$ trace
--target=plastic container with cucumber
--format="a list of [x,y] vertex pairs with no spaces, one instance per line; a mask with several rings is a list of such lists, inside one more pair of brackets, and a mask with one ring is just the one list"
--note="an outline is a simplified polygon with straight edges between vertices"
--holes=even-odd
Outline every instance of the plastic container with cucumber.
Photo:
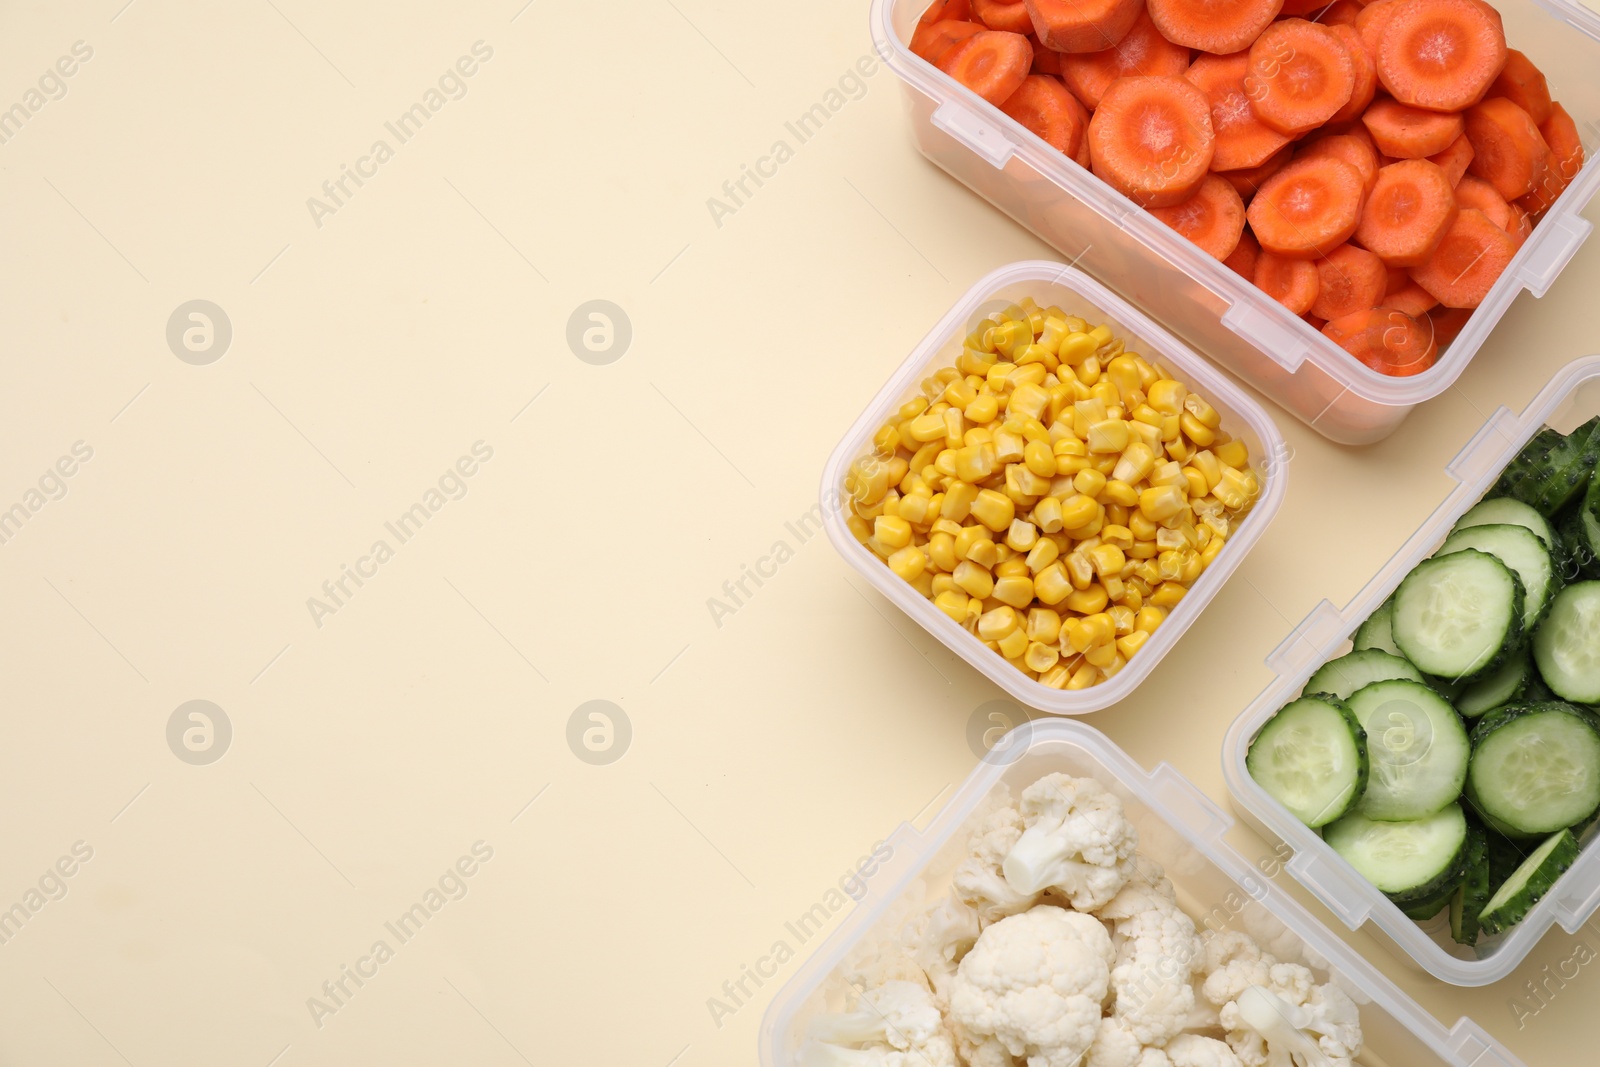
[[[1249,783],[1315,834],[1354,872],[1389,899],[1398,912],[1458,946],[1456,957],[1484,959],[1538,906],[1582,855],[1600,811],[1600,438],[1591,390],[1583,422],[1566,412],[1567,433],[1543,426],[1477,482],[1482,499],[1457,503],[1433,536],[1434,550],[1399,567],[1363,613],[1346,616],[1351,650],[1312,669],[1298,695],[1239,738]],[[1586,380],[1600,386],[1600,361],[1591,359]],[[1309,619],[1293,640],[1316,638]],[[1598,884],[1578,895],[1600,899]]]

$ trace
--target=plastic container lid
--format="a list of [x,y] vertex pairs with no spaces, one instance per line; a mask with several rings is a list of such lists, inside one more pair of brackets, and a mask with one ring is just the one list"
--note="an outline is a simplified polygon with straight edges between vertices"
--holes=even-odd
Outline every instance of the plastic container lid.
[[791,1067],[810,1017],[843,1008],[849,991],[840,971],[846,960],[888,937],[915,909],[932,903],[946,891],[951,871],[964,855],[967,819],[1001,785],[1014,797],[1039,776],[1058,771],[1096,779],[1119,796],[1139,833],[1141,854],[1161,864],[1203,936],[1226,930],[1246,930],[1281,960],[1302,963],[1347,992],[1360,1008],[1366,1051],[1361,1061],[1408,1067],[1519,1067],[1520,1062],[1469,1017],[1447,1029],[1255,869],[1223,840],[1233,821],[1167,763],[1148,773],[1100,733],[1081,723],[1040,719],[1011,732],[972,773],[925,832],[904,824],[874,853],[885,861],[864,880],[857,906],[776,995],[760,1023],[759,1051],[762,1067]]
[[1407,916],[1254,782],[1244,764],[1251,741],[1278,709],[1295,697],[1318,666],[1349,649],[1352,631],[1391,595],[1411,569],[1437,549],[1458,519],[1489,491],[1506,465],[1544,425],[1568,432],[1600,411],[1600,355],[1574,361],[1542,390],[1520,417],[1501,406],[1446,469],[1460,485],[1342,612],[1325,599],[1266,660],[1277,679],[1232,723],[1224,744],[1223,767],[1229,788],[1245,819],[1266,836],[1288,844],[1296,852],[1285,867],[1352,931],[1373,921],[1397,956],[1456,986],[1481,986],[1505,978],[1522,962],[1553,924],[1573,934],[1600,908],[1600,847],[1591,828],[1579,860],[1521,923],[1472,947],[1456,945],[1438,919],[1421,925]]
[[[1210,602],[1264,532],[1281,505],[1285,493],[1288,447],[1269,415],[1243,391],[1161,327],[1094,280],[1060,263],[1025,261],[1005,266],[977,282],[928,333],[871,401],[832,452],[822,477],[821,498],[827,531],[835,548],[868,582],[952,650],[1022,703],[1053,714],[1076,715],[1098,711],[1125,698],[1153,669]],[[977,321],[1029,295],[1042,306],[1056,305],[1091,322],[1108,324],[1130,349],[1160,362],[1208,400],[1222,416],[1222,428],[1245,442],[1263,487],[1259,497],[1211,565],[1123,670],[1101,684],[1077,691],[1058,690],[1029,679],[903,581],[851,534],[845,523],[848,500],[842,489],[849,464],[870,451],[872,435],[907,399],[921,395],[919,383],[939,367],[951,365]]]

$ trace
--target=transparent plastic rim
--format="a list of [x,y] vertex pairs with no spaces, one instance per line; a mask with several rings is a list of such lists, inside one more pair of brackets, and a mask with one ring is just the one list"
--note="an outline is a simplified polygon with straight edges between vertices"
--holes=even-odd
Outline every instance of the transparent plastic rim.
[[[999,269],[978,281],[915,347],[835,447],[825,467],[820,493],[826,528],[836,550],[865,579],[946,646],[1024,704],[1055,715],[1092,714],[1120,701],[1145,679],[1211,601],[1261,537],[1282,504],[1286,489],[1286,442],[1265,410],[1242,390],[1177,339],[1092,278],[1063,264],[1046,261],[1021,261]],[[1257,467],[1263,491],[1234,535],[1154,635],[1122,671],[1104,683],[1079,691],[1054,690],[1023,675],[914,590],[849,533],[843,512],[842,485],[848,466],[867,450],[872,433],[915,389],[942,349],[964,330],[970,317],[999,290],[1026,281],[1065,287],[1095,305],[1140,338],[1147,350],[1183,374],[1189,383],[1245,423],[1262,444]]]

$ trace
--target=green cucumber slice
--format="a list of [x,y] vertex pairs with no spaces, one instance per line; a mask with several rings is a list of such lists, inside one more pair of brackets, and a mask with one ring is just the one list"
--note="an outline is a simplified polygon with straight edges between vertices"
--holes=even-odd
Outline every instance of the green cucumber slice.
[[1394,637],[1406,659],[1425,673],[1447,680],[1473,680],[1494,670],[1506,655],[1521,646],[1524,592],[1516,575],[1495,556],[1471,548],[1423,561],[1403,580],[1396,595],[1392,626]]
[[1553,599],[1548,616],[1534,635],[1533,646],[1534,657],[1545,683],[1560,697],[1581,704],[1600,704],[1600,580],[1574,583],[1560,591]]
[[1377,822],[1358,812],[1351,813],[1324,829],[1324,840],[1362,876],[1401,906],[1410,906],[1434,898],[1444,887],[1454,885],[1460,877],[1467,823],[1461,806],[1454,804],[1423,820],[1401,823]]
[[1580,850],[1576,839],[1570,831],[1563,829],[1546,839],[1497,890],[1480,913],[1480,922],[1484,932],[1490,934],[1502,932],[1521,921],[1556,883],[1578,858]]
[[1585,821],[1600,809],[1600,729],[1593,714],[1559,701],[1503,707],[1480,719],[1472,734],[1473,749],[1465,789],[1466,799],[1493,827],[1510,838],[1540,837]]
[[1533,671],[1531,654],[1525,649],[1508,658],[1500,668],[1480,680],[1462,688],[1453,701],[1457,711],[1467,718],[1476,718],[1495,708],[1514,702],[1524,695]]
[[1463,881],[1451,896],[1449,918],[1452,939],[1460,944],[1471,945],[1476,942],[1480,928],[1479,915],[1491,897],[1492,885],[1488,838],[1483,828],[1474,823],[1469,823],[1467,840],[1464,852]]
[[1583,505],[1566,509],[1556,520],[1559,553],[1563,579],[1567,582],[1600,579],[1600,554],[1593,546],[1591,538],[1600,543],[1600,520]]
[[1553,551],[1557,545],[1556,536],[1549,521],[1537,509],[1513,497],[1495,497],[1482,501],[1462,516],[1451,530],[1452,534],[1474,526],[1508,524],[1524,526],[1534,533]]
[[1460,717],[1444,698],[1421,682],[1401,679],[1374,683],[1355,692],[1347,704],[1366,734],[1371,776],[1357,808],[1366,817],[1377,821],[1406,822],[1429,816],[1458,801],[1467,775],[1471,746]]
[[1528,504],[1547,516],[1552,515],[1585,490],[1600,457],[1600,416],[1596,416],[1568,436],[1548,428],[1542,429],[1506,468],[1492,491],[1494,496],[1511,496]]
[[1425,681],[1422,673],[1404,659],[1377,649],[1362,649],[1330,661],[1310,677],[1303,691],[1307,693],[1329,693],[1345,701],[1356,691],[1374,682],[1396,679],[1407,679],[1419,682]]
[[1500,524],[1475,526],[1453,533],[1434,555],[1439,558],[1464,549],[1476,549],[1494,556],[1514,572],[1523,585],[1525,596],[1522,624],[1524,631],[1531,633],[1542,617],[1560,580],[1556,560],[1550,548],[1535,534],[1524,526]]
[[1338,699],[1322,695],[1299,698],[1283,708],[1264,726],[1247,751],[1246,766],[1253,779],[1307,826],[1318,828],[1344,815],[1360,798],[1367,783],[1369,764],[1365,735],[1352,711]]
[[1425,922],[1433,919],[1446,909],[1460,890],[1460,883],[1446,886],[1436,895],[1418,903],[1402,906],[1401,910],[1407,917],[1420,922]]
[[1392,636],[1393,598],[1382,605],[1366,620],[1357,629],[1353,638],[1353,646],[1355,650],[1375,649],[1389,653],[1398,657],[1402,655]]

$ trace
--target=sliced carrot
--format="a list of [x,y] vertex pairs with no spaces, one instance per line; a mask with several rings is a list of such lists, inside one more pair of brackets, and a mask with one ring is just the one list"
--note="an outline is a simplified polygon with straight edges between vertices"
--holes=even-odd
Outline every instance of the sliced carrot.
[[1466,133],[1474,148],[1474,156],[1468,172],[1487,181],[1507,200],[1516,199],[1530,192],[1545,175],[1549,162],[1550,152],[1539,130],[1527,113],[1507,98],[1491,98],[1469,109],[1465,118]]
[[1089,116],[1083,107],[1058,79],[1044,75],[1029,75],[1000,109],[1069,157],[1075,157],[1080,153],[1087,131]]
[[1384,35],[1390,21],[1403,5],[1414,0],[1376,0],[1364,7],[1357,19],[1355,26],[1364,43],[1369,54],[1376,60]]
[[1249,53],[1239,52],[1231,55],[1200,55],[1188,68],[1183,76],[1202,91],[1208,99],[1215,140],[1213,168],[1219,171],[1243,170],[1260,166],[1289,143],[1289,137],[1267,126],[1256,117],[1244,87],[1250,67]]
[[1314,263],[1319,275],[1319,292],[1310,312],[1327,321],[1352,312],[1375,306],[1383,300],[1388,278],[1384,262],[1370,251],[1348,244],[1342,244]]
[[1446,308],[1441,306],[1430,310],[1427,316],[1433,327],[1436,344],[1441,347],[1448,345],[1457,337],[1469,320],[1472,313],[1471,309]]
[[1138,76],[1119,79],[1103,96],[1089,126],[1089,146],[1094,174],[1144,207],[1165,207],[1186,201],[1204,180],[1213,156],[1214,142],[1208,102],[1198,88],[1179,76]]
[[1506,63],[1505,37],[1498,13],[1480,0],[1415,0],[1399,7],[1383,30],[1376,58],[1380,81],[1396,100],[1408,105],[1439,111],[1457,111],[1471,106],[1481,100]]
[[1281,17],[1307,17],[1313,15],[1329,6],[1329,0],[1284,0],[1281,12]]
[[1469,174],[1455,187],[1455,194],[1458,205],[1461,209],[1472,208],[1481,211],[1496,225],[1510,232],[1514,216],[1510,205],[1491,184]]
[[1261,254],[1260,246],[1247,228],[1242,233],[1239,241],[1234,250],[1222,263],[1253,284],[1254,273]]
[[1039,39],[1050,48],[1063,52],[1096,52],[1113,47],[1128,33],[1145,9],[1145,0],[1024,0]]
[[1404,159],[1430,157],[1449,148],[1464,132],[1464,120],[1460,113],[1435,112],[1411,107],[1387,98],[1374,102],[1361,117],[1379,151],[1392,157]]
[[983,30],[954,45],[937,63],[938,68],[992,104],[1000,105],[1019,87],[1027,76],[1032,62],[1032,48],[1026,37],[1015,32]]
[[1297,315],[1307,313],[1318,298],[1320,279],[1316,266],[1308,260],[1283,258],[1264,250],[1258,258],[1252,281],[1257,287]]
[[1552,104],[1551,115],[1539,128],[1549,150],[1546,167],[1533,189],[1518,201],[1526,210],[1535,215],[1541,214],[1554,203],[1582,167],[1584,160],[1584,151],[1572,118],[1560,104]]
[[1369,193],[1376,181],[1379,169],[1377,154],[1367,140],[1349,133],[1319,138],[1297,151],[1297,158],[1312,158],[1327,156],[1339,159],[1356,168],[1362,176],[1364,187]]
[[1355,86],[1354,61],[1340,36],[1326,27],[1297,18],[1274,22],[1250,47],[1251,68],[1245,85],[1255,113],[1267,126],[1296,137],[1326,122],[1351,100]]
[[1320,332],[1326,324],[1326,320],[1309,312],[1299,317],[1314,329]]
[[1363,9],[1363,5],[1352,0],[1336,0],[1316,15],[1316,21],[1331,28],[1343,25],[1353,27],[1360,13]]
[[1245,206],[1240,196],[1229,182],[1213,174],[1205,177],[1195,194],[1180,204],[1150,210],[1155,217],[1217,259],[1225,261],[1239,245],[1245,222]]
[[1167,40],[1155,26],[1148,14],[1142,13],[1131,30],[1113,47],[1100,52],[1065,54],[1060,59],[1063,80],[1082,103],[1091,110],[1098,107],[1105,90],[1117,79],[1128,76],[1176,76],[1184,74],[1189,65],[1190,51]]
[[1284,167],[1293,157],[1293,145],[1287,145],[1258,167],[1226,171],[1217,171],[1218,175],[1228,181],[1235,189],[1246,203],[1250,202],[1264,183]]
[[1357,168],[1331,156],[1296,158],[1264,183],[1248,210],[1248,222],[1264,249],[1277,255],[1305,259],[1323,255],[1347,241],[1355,231],[1361,215],[1366,186]]
[[1470,140],[1464,133],[1442,152],[1429,157],[1430,161],[1439,166],[1445,173],[1452,186],[1456,185],[1466,173],[1475,153]]
[[1534,225],[1533,215],[1520,204],[1511,204],[1512,218],[1506,229],[1519,249],[1532,233]]
[[1356,241],[1391,265],[1411,267],[1426,262],[1454,223],[1457,212],[1453,189],[1444,173],[1437,165],[1425,160],[1405,160],[1381,168],[1374,188],[1367,200],[1355,235]]
[[1453,225],[1428,261],[1411,269],[1412,278],[1445,306],[1458,308],[1475,308],[1481,303],[1516,253],[1516,244],[1510,235],[1477,209],[1460,209]]
[[1033,49],[1033,61],[1029,73],[1049,75],[1059,77],[1061,73],[1061,54],[1045,47],[1038,41],[1036,37],[1030,36],[1029,41]]
[[1407,285],[1386,294],[1381,302],[1382,306],[1389,307],[1416,318],[1438,306],[1438,301],[1417,283],[1410,281],[1408,276]]
[[1412,284],[1407,268],[1386,265],[1386,278],[1385,297],[1391,294],[1403,289]]
[[1384,307],[1374,307],[1357,311],[1329,321],[1323,328],[1322,333],[1368,367],[1389,376],[1409,376],[1419,374],[1433,365],[1437,356],[1437,346],[1431,322],[1418,320],[1400,310]]
[[1515,49],[1508,49],[1506,65],[1488,91],[1488,95],[1507,98],[1527,112],[1536,124],[1541,126],[1550,118],[1553,106],[1545,76],[1523,53]]
[[1372,102],[1376,94],[1377,78],[1375,63],[1358,33],[1351,24],[1332,24],[1328,27],[1342,42],[1351,58],[1355,80],[1349,101],[1329,118],[1329,123],[1342,123],[1355,121]]
[[981,24],[963,21],[942,21],[934,23],[920,25],[914,33],[910,46],[912,52],[935,66],[957,44],[985,30]]
[[923,25],[947,20],[968,21],[972,20],[970,0],[935,0],[924,12],[919,21]]
[[1282,0],[1147,0],[1149,14],[1162,34],[1173,43],[1213,54],[1230,54],[1247,48],[1277,16],[1282,6]]
[[1018,33],[1026,35],[1033,32],[1032,20],[1023,0],[970,0],[973,17],[982,22],[990,29]]

